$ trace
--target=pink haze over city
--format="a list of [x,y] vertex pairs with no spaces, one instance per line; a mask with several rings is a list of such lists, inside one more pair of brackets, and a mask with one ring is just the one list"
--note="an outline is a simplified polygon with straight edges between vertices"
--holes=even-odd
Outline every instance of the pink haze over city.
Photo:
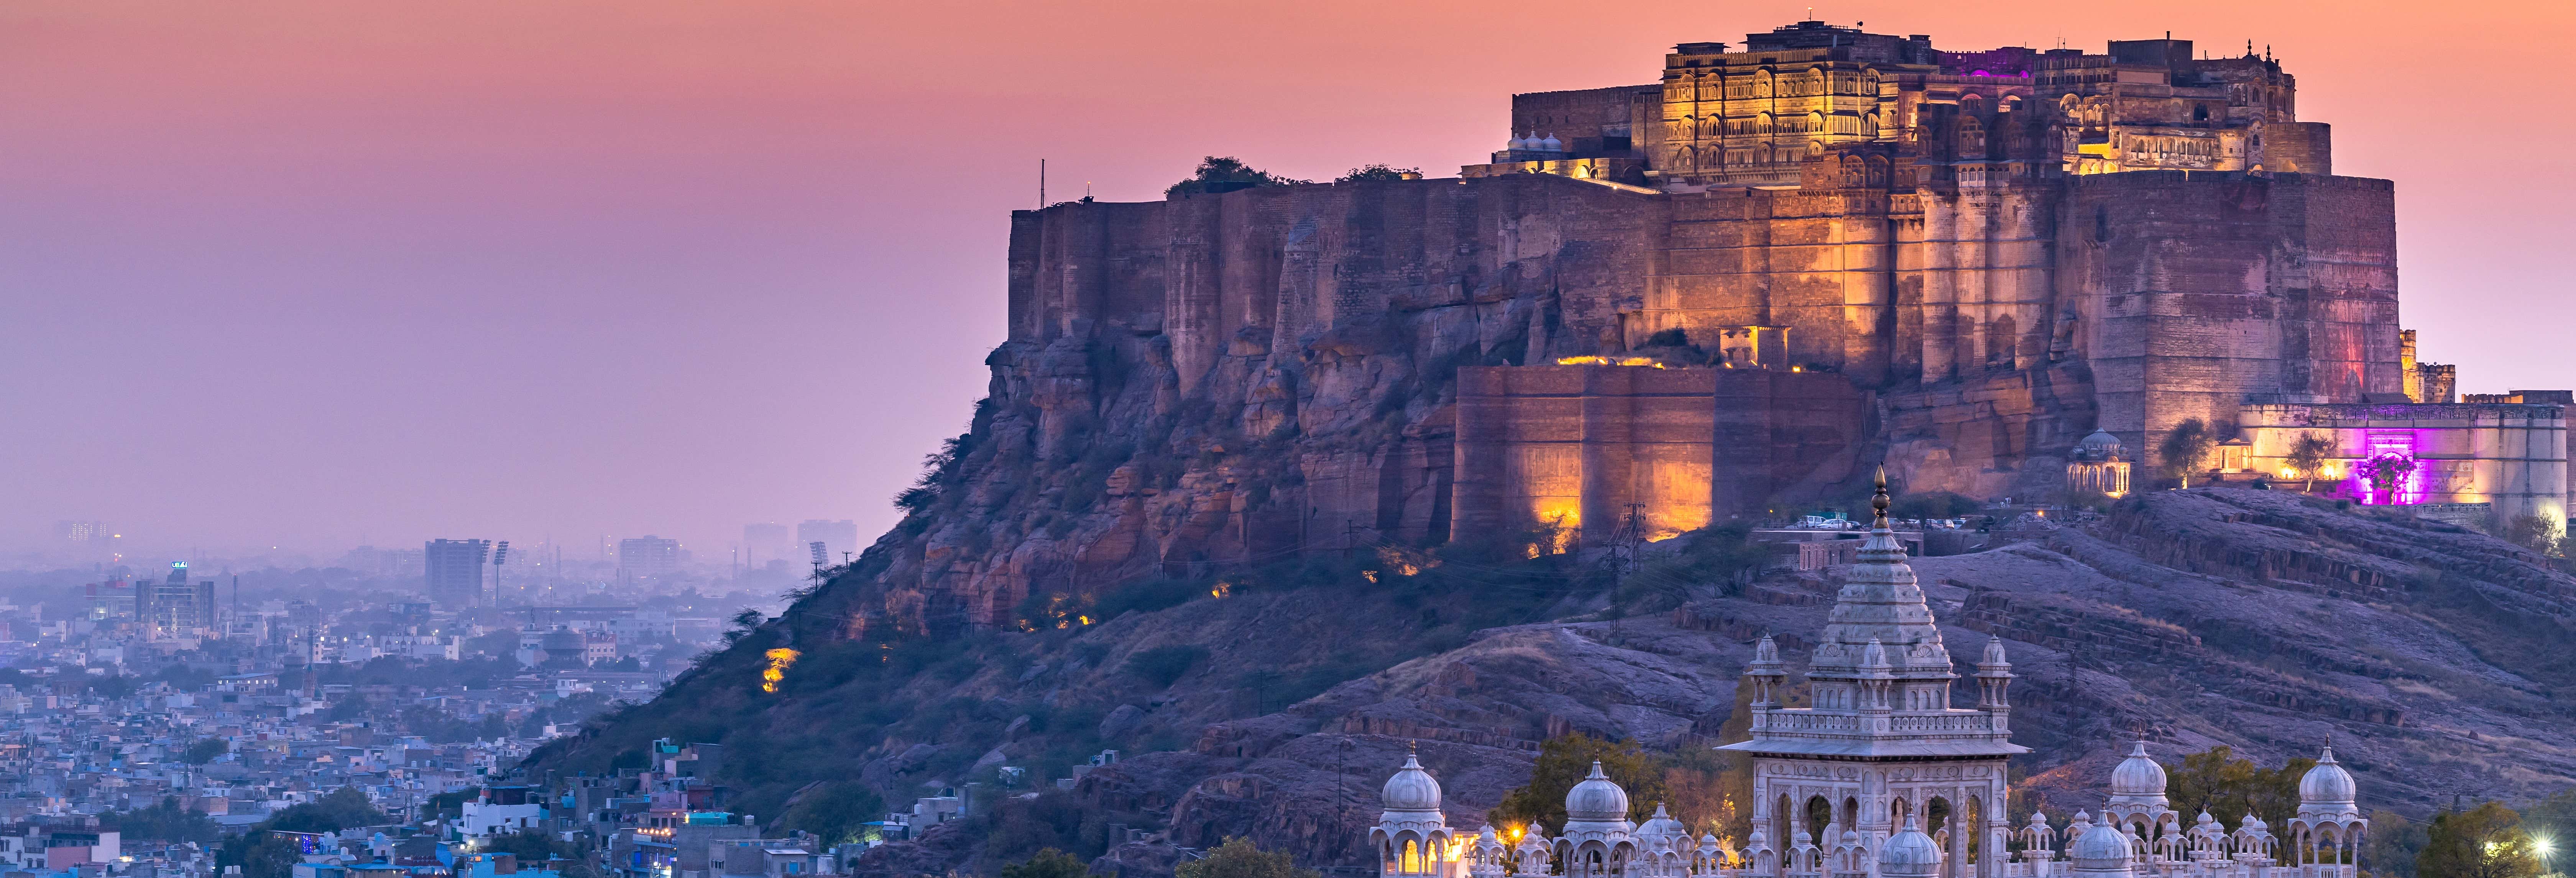
[[[1310,180],[1376,161],[1447,176],[1502,144],[1510,93],[1650,82],[1674,42],[1735,39],[1807,16],[1805,4],[1323,2],[1287,5],[985,3],[16,2],[0,8],[0,518],[0,549],[38,543],[57,519],[107,520],[139,549],[307,550],[467,536],[591,546],[602,536],[666,535],[720,560],[748,522],[856,518],[864,541],[896,519],[888,501],[984,392],[983,355],[1001,339],[1007,212],[1036,204],[1038,160],[1049,161],[1048,199],[1150,200],[1207,154]],[[2298,78],[2300,118],[2333,124],[2336,173],[2396,180],[2405,314],[2427,360],[2458,364],[2462,392],[2576,385],[2558,342],[2571,316],[2563,254],[2576,229],[2576,171],[2545,150],[2576,139],[2576,122],[2545,90],[2576,19],[2566,4],[1864,4],[1814,6],[1814,17],[1964,48],[2176,36],[2221,53],[2268,46]]]

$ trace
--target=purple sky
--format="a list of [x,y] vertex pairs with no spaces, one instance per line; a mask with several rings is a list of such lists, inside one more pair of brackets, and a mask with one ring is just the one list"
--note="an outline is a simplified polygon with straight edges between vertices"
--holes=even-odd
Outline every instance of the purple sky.
[[[1149,198],[1208,152],[1313,179],[1376,160],[1445,174],[1499,144],[1509,92],[1648,82],[1673,41],[1738,38],[1803,15],[1804,4],[1721,8],[1698,2],[1595,4],[1574,24],[1561,3],[1324,2],[1219,15],[1196,3],[1067,4],[296,2],[190,5],[25,0],[0,7],[0,456],[0,547],[33,543],[59,518],[107,519],[140,547],[397,545],[445,535],[591,545],[602,535],[663,534],[720,560],[746,521],[855,517],[868,538],[894,519],[886,501],[983,391],[982,355],[999,340],[1006,211],[1031,205],[1035,159],[1051,158],[1053,197]],[[2398,180],[2406,311],[2430,359],[2460,363],[2463,392],[2576,385],[2557,344],[2570,313],[2560,255],[2576,232],[2576,172],[2546,149],[2576,139],[2547,51],[2490,48],[2499,35],[2576,33],[2567,5],[2451,7],[2294,2],[2256,10],[1864,4],[1817,8],[1819,16],[1962,48],[2177,35],[2223,51],[2269,43],[2300,78],[2302,118],[2334,122],[2339,172]]]

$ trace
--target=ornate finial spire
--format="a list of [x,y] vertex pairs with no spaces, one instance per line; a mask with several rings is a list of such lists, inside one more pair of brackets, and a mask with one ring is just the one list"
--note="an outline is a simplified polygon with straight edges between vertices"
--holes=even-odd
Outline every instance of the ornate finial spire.
[[1885,530],[1890,528],[1887,512],[1890,505],[1886,476],[1883,464],[1877,468],[1875,479],[1875,492],[1871,502],[1875,515],[1873,529]]

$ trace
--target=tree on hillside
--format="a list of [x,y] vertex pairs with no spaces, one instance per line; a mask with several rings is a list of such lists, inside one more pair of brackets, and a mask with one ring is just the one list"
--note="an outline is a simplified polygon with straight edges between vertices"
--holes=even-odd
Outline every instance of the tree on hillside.
[[1091,873],[1087,864],[1081,858],[1054,848],[1044,848],[1027,860],[1019,863],[1005,865],[999,870],[1000,878],[1087,878]]
[[1379,181],[1389,181],[1406,179],[1408,174],[1418,179],[1420,175],[1420,168],[1393,168],[1383,163],[1374,163],[1353,169],[1336,179],[1336,183],[1345,183]]
[[1982,502],[1956,493],[1944,491],[1911,492],[1895,499],[1890,506],[1890,517],[1894,519],[1941,519],[1962,517],[1976,513],[1984,507]]
[[1237,189],[1270,186],[1293,185],[1308,182],[1274,175],[1251,167],[1235,157],[1207,156],[1189,177],[1167,188],[1166,195],[1232,191]]
[[180,756],[181,760],[190,764],[203,765],[229,752],[229,743],[223,738],[209,737],[198,741],[189,746]]
[[2438,813],[2428,828],[2426,846],[2416,859],[2417,878],[2529,878],[2543,874],[2544,868],[2529,834],[2522,828],[2520,815],[2500,802],[2491,801],[2467,811]]
[[[1749,757],[1739,752],[1721,751],[1706,747],[1682,747],[1663,774],[1670,815],[1683,823],[1694,837],[1714,833],[1730,851],[1749,835],[1753,775]],[[1717,742],[1732,743],[1750,740],[1752,686],[1739,686],[1730,712],[1717,731]]]
[[1175,878],[1321,878],[1316,870],[1297,868],[1288,852],[1264,852],[1248,839],[1231,837],[1200,860],[1182,863],[1175,869]]
[[839,844],[861,840],[867,822],[882,819],[886,808],[880,796],[864,784],[852,781],[834,781],[806,793],[789,806],[781,817],[783,827],[807,832],[820,838],[827,844]]
[[2303,479],[2303,492],[2312,492],[2315,479],[2326,462],[2334,458],[2338,448],[2332,437],[2313,433],[2304,433],[2291,443],[2284,460]]
[[255,828],[304,833],[334,832],[346,828],[384,824],[388,817],[373,807],[364,793],[354,786],[344,786],[319,800],[292,806],[279,812]]
[[212,842],[221,835],[221,829],[208,815],[182,807],[174,796],[165,796],[158,804],[149,807],[101,815],[101,828],[119,831],[126,839],[172,842]]
[[2546,514],[2534,513],[2513,518],[2507,525],[2504,536],[2509,541],[2530,549],[2543,555],[2554,556],[2559,554],[2565,537],[2564,526],[2556,519]]
[[[289,878],[295,865],[301,862],[301,852],[297,842],[285,836],[267,832],[253,832],[240,841],[224,843],[217,859],[218,867],[241,865],[243,878]],[[237,850],[239,859],[233,859]]]
[[[2568,789],[2541,799],[2520,810],[2526,830],[2538,837],[2563,840],[2576,838],[2576,789]],[[2374,817],[2373,832],[2377,833],[2377,824]]]
[[2369,826],[2359,863],[2371,878],[2417,878],[2416,860],[2428,842],[2426,827],[2395,812],[2377,809],[2368,816]]
[[2264,769],[2251,760],[2234,756],[2232,748],[2222,745],[2184,756],[2180,763],[2167,765],[2168,796],[2178,810],[2188,813],[2206,810],[2232,828],[2247,813],[2253,813],[2272,826],[2284,826],[2297,812],[2299,782],[2316,763],[2312,758],[2294,758],[2278,769]]
[[2188,489],[2191,476],[2203,470],[2208,459],[2215,451],[2217,440],[2214,431],[2200,418],[2189,418],[2178,424],[2166,434],[2159,447],[2164,466],[2181,480],[2181,487]]
[[1193,645],[1169,645],[1140,651],[1130,656],[1121,670],[1153,683],[1157,688],[1168,688],[1210,655],[1207,649]]
[[1506,794],[1488,814],[1488,821],[1497,826],[1521,824],[1561,828],[1567,817],[1564,804],[1566,793],[1588,776],[1595,760],[1601,764],[1606,775],[1628,792],[1632,819],[1643,819],[1667,796],[1664,784],[1665,767],[1633,741],[1611,742],[1574,731],[1543,742],[1529,783]]

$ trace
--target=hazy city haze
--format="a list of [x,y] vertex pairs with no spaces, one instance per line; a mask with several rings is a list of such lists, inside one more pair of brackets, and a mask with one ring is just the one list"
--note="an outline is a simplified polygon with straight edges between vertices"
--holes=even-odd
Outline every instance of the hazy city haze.
[[[1050,160],[1049,199],[1149,200],[1209,153],[1310,180],[1376,161],[1447,176],[1502,144],[1511,92],[1647,83],[1673,42],[1734,39],[1805,17],[1805,4],[1318,3],[1221,9],[1199,4],[252,3],[219,5],[23,2],[0,7],[0,468],[0,547],[37,542],[57,519],[106,520],[143,546],[394,545],[442,536],[566,542],[657,533],[720,559],[748,522],[856,518],[864,542],[896,518],[887,501],[984,392],[983,356],[1000,338],[1007,211],[1035,205],[1037,159]],[[1949,5],[1938,18],[1875,2],[1814,6],[1816,17],[1881,33],[1929,33],[1945,48],[2177,36],[2221,55],[2268,47],[2300,81],[2299,118],[2333,124],[2337,173],[2396,180],[2406,315],[2427,360],[2459,364],[2463,393],[2571,384],[2557,340],[2570,316],[2559,255],[2576,228],[2568,163],[2512,145],[2568,142],[2576,125],[2547,87],[2576,19],[2566,4]]]

